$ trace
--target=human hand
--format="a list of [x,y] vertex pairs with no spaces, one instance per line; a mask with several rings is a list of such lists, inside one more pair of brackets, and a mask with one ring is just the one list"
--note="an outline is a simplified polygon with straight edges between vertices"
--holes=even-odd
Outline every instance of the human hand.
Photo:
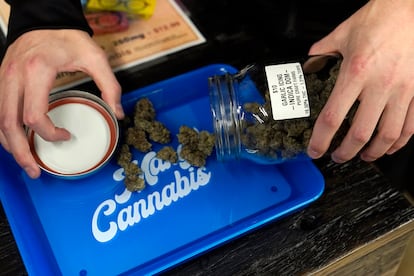
[[121,95],[121,88],[112,71],[104,52],[85,31],[71,29],[64,29],[60,30],[37,30],[28,32],[22,35],[9,46],[0,67],[0,142],[3,147],[12,154],[16,161],[32,179],[40,176],[40,169],[31,153],[25,131],[24,126],[30,127],[44,139],[49,141],[70,140],[70,133],[66,130],[55,126],[47,115],[49,94],[53,87],[56,76],[59,72],[67,72],[82,71],[91,76],[102,93],[102,97],[112,109],[120,120],[124,115],[120,101]]
[[333,137],[353,104],[359,100],[359,105],[350,128],[339,147],[334,150],[331,155],[333,161],[340,163],[348,161],[359,153],[361,158],[368,162],[373,161],[385,154],[391,154],[404,147],[414,132],[414,1],[394,0],[372,0],[340,25],[332,32],[312,46],[308,55],[313,55],[336,52],[342,55],[343,59],[336,83],[327,102],[316,121],[308,148],[308,155],[313,158],[319,158],[326,152]]

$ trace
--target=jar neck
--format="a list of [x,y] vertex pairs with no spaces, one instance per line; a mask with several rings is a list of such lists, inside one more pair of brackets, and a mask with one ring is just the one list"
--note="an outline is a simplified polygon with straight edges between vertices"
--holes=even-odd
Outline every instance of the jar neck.
[[237,95],[238,77],[234,75],[227,74],[221,75],[217,75],[209,78],[210,99],[212,115],[213,115],[213,125],[216,139],[215,144],[217,159],[221,161],[239,158],[241,151],[241,139],[240,135],[241,131],[241,109]]

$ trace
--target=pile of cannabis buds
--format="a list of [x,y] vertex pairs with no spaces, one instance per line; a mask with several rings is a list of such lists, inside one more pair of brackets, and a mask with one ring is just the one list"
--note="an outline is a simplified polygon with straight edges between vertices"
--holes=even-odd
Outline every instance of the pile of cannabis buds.
[[174,148],[168,145],[172,139],[170,130],[161,122],[156,120],[156,111],[151,101],[147,98],[141,98],[136,102],[132,118],[127,116],[120,124],[122,142],[118,150],[117,157],[117,162],[124,170],[125,177],[124,184],[129,191],[139,191],[145,188],[145,181],[143,177],[143,173],[138,163],[132,161],[132,148],[144,153],[151,151],[154,143],[165,145],[157,152],[156,156],[161,159],[173,163],[178,163],[179,156],[193,166],[202,167],[205,165],[207,157],[210,156],[214,147],[215,139],[214,135],[204,130],[198,132],[194,129],[187,126],[181,126],[177,135],[178,141],[182,146],[181,151],[177,153]]

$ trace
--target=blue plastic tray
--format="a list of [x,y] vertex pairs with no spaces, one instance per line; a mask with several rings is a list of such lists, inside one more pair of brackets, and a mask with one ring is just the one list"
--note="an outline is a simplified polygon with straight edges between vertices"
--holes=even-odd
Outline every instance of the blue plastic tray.
[[[190,167],[185,161],[175,165],[153,158],[154,152],[144,155],[134,152],[134,158],[144,167],[147,186],[142,192],[132,193],[126,191],[119,166],[114,159],[101,171],[84,179],[72,180],[62,180],[43,173],[39,179],[33,180],[26,176],[7,152],[0,148],[1,165],[0,170],[0,197],[24,262],[30,275],[85,275],[152,274],[160,272],[232,239],[304,207],[319,197],[325,188],[322,175],[310,160],[291,162],[280,165],[259,165],[246,160],[225,163],[217,162],[214,155],[209,158],[205,168]],[[210,113],[207,77],[215,74],[237,71],[229,65],[215,64],[155,84],[124,95],[123,101],[126,112],[131,112],[134,104],[138,98],[146,96],[153,102],[157,111],[157,120],[164,122],[174,135],[173,147],[179,146],[175,135],[181,125],[212,131],[212,123]]]

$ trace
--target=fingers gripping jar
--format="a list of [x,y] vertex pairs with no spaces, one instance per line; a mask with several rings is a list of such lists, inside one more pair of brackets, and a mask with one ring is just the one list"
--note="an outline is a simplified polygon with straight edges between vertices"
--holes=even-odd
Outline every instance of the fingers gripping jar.
[[341,60],[339,56],[334,55],[312,56],[303,62],[297,62],[263,66],[259,65],[248,66],[234,74],[226,74],[209,77],[209,84],[211,108],[216,139],[215,143],[217,159],[221,161],[240,158],[253,160],[258,163],[273,164],[287,161],[307,158],[306,150],[312,131],[312,127],[318,115],[329,96],[335,83]]

